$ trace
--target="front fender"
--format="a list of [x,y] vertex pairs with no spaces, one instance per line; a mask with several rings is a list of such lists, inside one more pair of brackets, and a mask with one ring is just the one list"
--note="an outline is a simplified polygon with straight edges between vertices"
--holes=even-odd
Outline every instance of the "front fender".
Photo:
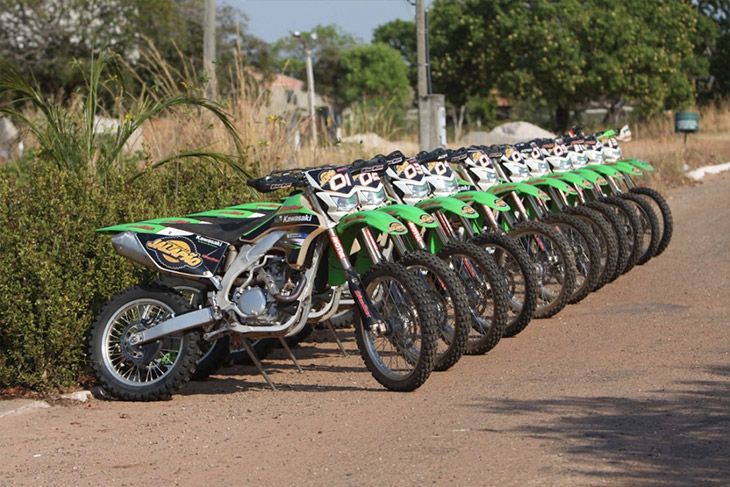
[[606,185],[608,184],[608,182],[603,175],[591,170],[582,168],[575,171],[578,174],[582,176],[593,184]]
[[403,224],[395,218],[387,214],[377,210],[366,210],[357,212],[347,215],[341,219],[336,226],[335,231],[341,236],[344,245],[346,238],[350,235],[356,235],[362,228],[369,227],[375,229],[380,233],[393,234],[397,235],[406,234],[407,230]]
[[411,222],[421,227],[430,228],[434,228],[438,227],[438,224],[434,218],[422,209],[413,206],[402,204],[393,204],[376,209],[379,211],[385,213],[398,219]]
[[534,185],[538,187],[545,186],[552,187],[568,195],[574,195],[578,193],[570,185],[563,181],[555,178],[545,177],[541,177],[537,178],[528,180],[528,184]]
[[624,162],[619,161],[615,163],[610,164],[611,167],[614,167],[621,172],[630,176],[639,176],[643,175],[644,171],[640,167]]
[[[357,253],[352,259],[356,270],[359,274],[364,273],[373,265],[368,253],[357,248],[354,245],[360,231],[364,228],[373,228],[378,234],[383,233],[391,235],[402,235],[408,233],[406,227],[394,217],[378,210],[366,210],[347,215],[341,219],[335,227],[335,231],[339,235],[343,247],[348,254]],[[335,286],[345,282],[345,275],[340,263],[334,252],[329,251],[328,260],[328,277],[330,286]]]
[[511,182],[509,183],[504,183],[494,186],[488,190],[489,192],[494,194],[499,195],[514,191],[521,195],[528,195],[548,202],[550,199],[549,195],[537,187],[521,182]]
[[503,199],[496,195],[485,191],[470,190],[464,191],[454,194],[453,197],[466,202],[473,202],[477,204],[484,205],[497,211],[509,211],[510,207]]
[[620,171],[616,168],[600,164],[596,164],[592,165],[589,165],[584,168],[594,171],[607,177],[611,177],[620,175]]
[[650,163],[646,161],[635,159],[629,159],[625,160],[618,161],[625,163],[633,165],[639,167],[641,170],[649,172],[654,172],[655,170],[654,166]]
[[591,182],[584,177],[577,173],[573,172],[564,172],[560,173],[555,173],[549,176],[551,178],[561,180],[573,185],[581,187],[585,189],[589,189],[592,187]]
[[435,197],[420,201],[416,205],[417,207],[429,213],[439,210],[469,219],[476,219],[479,215],[470,205],[460,200],[453,197]]

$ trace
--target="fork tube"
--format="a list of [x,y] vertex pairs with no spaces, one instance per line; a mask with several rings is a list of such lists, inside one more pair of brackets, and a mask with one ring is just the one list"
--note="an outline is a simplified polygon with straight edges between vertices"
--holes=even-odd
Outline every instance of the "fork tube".
[[441,210],[434,212],[440,225],[437,229],[437,232],[444,243],[449,240],[454,236],[454,231],[447,219]]
[[374,265],[375,264],[381,262],[383,258],[382,254],[378,245],[369,228],[366,227],[361,230],[361,234],[363,237],[363,245],[368,253]]
[[459,218],[466,234],[467,238],[469,238],[473,237],[475,233],[474,230],[471,225],[471,220],[468,219],[462,216],[459,217]]
[[[397,252],[401,257],[406,254],[408,250],[406,245],[401,235],[392,235],[391,237]],[[410,221],[409,223],[413,224]]]
[[416,247],[422,250],[426,250],[426,245],[424,240],[417,226],[411,221],[407,221],[406,226],[410,232],[416,245]]
[[519,212],[522,216],[525,221],[529,220],[529,218],[525,207],[518,195],[514,190],[510,194],[517,207]]
[[485,205],[481,205],[483,211],[490,225],[494,231],[499,231],[499,225],[495,215],[491,208]]

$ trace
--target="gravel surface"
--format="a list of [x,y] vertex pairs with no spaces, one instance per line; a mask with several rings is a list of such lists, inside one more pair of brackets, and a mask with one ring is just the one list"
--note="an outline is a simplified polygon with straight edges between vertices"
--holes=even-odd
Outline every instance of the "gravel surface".
[[432,484],[529,485],[691,485],[730,482],[730,174],[708,177],[702,185],[676,190],[668,198],[675,215],[675,237],[666,252],[549,320],[535,321],[518,337],[505,340],[488,356],[464,357],[450,372],[436,374],[416,393],[386,393],[365,371],[351,334],[343,333],[351,357],[340,357],[325,331],[296,351],[306,372],[300,375],[279,355],[266,363],[281,391],[272,393],[251,368],[233,367],[205,382],[190,384],[170,401],[154,403],[127,403],[93,400],[83,404],[55,407],[0,418],[0,485],[219,485],[226,481],[234,485],[413,485]]

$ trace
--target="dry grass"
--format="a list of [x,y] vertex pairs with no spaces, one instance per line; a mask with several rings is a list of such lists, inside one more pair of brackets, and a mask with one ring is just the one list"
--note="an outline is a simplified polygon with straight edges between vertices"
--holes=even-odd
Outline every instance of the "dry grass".
[[716,106],[711,106],[701,110],[700,133],[688,135],[686,147],[683,135],[674,133],[674,122],[672,114],[666,114],[641,124],[632,127],[633,140],[622,145],[626,156],[647,160],[653,163],[658,170],[650,176],[650,184],[661,189],[689,183],[690,181],[685,175],[686,170],[707,165],[722,163],[730,161],[730,104],[726,103]]

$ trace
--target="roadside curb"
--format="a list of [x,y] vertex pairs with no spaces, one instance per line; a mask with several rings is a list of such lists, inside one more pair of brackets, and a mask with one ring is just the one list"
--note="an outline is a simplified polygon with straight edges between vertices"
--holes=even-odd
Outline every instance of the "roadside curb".
[[50,405],[46,401],[26,399],[11,399],[9,400],[0,401],[0,418],[8,416],[20,414],[37,409],[41,409],[50,408]]

